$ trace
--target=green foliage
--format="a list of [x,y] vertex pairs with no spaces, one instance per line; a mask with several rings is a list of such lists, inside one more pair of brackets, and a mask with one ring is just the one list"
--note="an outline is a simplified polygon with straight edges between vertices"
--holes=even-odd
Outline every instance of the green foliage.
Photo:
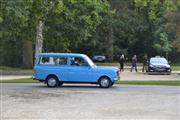
[[158,43],[154,44],[155,49],[161,54],[161,53],[166,52],[164,53],[169,53],[172,49],[172,44],[171,46],[169,39],[168,41],[168,37],[167,33],[163,32],[164,33],[160,33],[160,41],[159,39]]
[[[47,19],[45,22],[45,29],[46,29],[44,34],[45,36],[44,40],[45,42],[44,46],[45,51],[62,52],[66,52],[75,51],[81,41],[87,41],[88,38],[91,37],[92,33],[95,32],[97,26],[101,23],[102,19],[103,16],[100,14],[106,14],[108,10],[108,5],[106,2],[89,0],[80,1],[72,0],[67,0],[63,2],[64,6],[64,10],[60,13],[56,13],[52,14],[52,13],[47,17],[52,19]],[[56,43],[57,47],[53,47]]]
[[[81,1],[75,0],[65,0],[67,1],[59,0],[53,0],[55,1],[47,0],[26,0],[28,1],[20,0],[17,1],[11,0],[7,1],[1,1],[0,23],[1,29],[0,35],[1,37],[1,52],[2,58],[0,64],[5,65],[19,65],[22,61],[22,40],[28,40],[35,41],[36,31],[36,26],[39,20],[42,20],[44,24],[44,30],[43,34],[44,40],[44,52],[69,52],[74,50],[82,40],[87,40],[87,38],[91,36],[92,32],[95,32],[97,26],[101,23],[103,15],[107,13],[109,7],[108,3],[100,0],[96,1],[92,0],[85,0]],[[16,48],[16,54],[13,55],[17,57],[11,58],[12,54],[12,49]],[[7,44],[14,41],[13,45]],[[21,47],[16,45],[20,43]],[[15,61],[12,60],[19,60]]]
[[[171,18],[168,17],[169,15],[178,11],[178,4],[179,0],[173,0],[175,1],[167,0],[135,0],[136,7],[142,10],[147,9],[148,11],[147,16],[148,14],[148,18],[153,29],[152,34],[154,38],[153,43],[153,48],[155,48],[156,52],[161,54],[166,53],[167,56],[168,54],[168,53],[172,51],[173,42],[175,39],[175,31],[173,28],[174,25]],[[171,29],[168,28],[171,27]]]
[[90,56],[97,52],[103,52],[111,61],[113,56],[117,61],[120,54],[125,54],[125,56],[130,58],[133,54],[137,54],[140,59],[146,52],[150,57],[159,54],[170,56],[174,61],[177,57],[172,56],[178,56],[180,49],[180,26],[180,17],[179,13],[180,9],[180,0],[0,0],[0,53],[1,57],[0,61],[0,65],[19,66],[22,64],[23,41],[28,40],[34,44],[36,33],[36,27],[40,19],[44,23],[43,36],[43,52],[79,52],[87,54]]

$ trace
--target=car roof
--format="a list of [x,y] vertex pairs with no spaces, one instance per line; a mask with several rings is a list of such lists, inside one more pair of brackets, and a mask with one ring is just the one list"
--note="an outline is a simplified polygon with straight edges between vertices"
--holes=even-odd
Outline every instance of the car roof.
[[87,56],[85,54],[75,53],[39,53],[39,56],[71,56],[78,57],[82,57]]

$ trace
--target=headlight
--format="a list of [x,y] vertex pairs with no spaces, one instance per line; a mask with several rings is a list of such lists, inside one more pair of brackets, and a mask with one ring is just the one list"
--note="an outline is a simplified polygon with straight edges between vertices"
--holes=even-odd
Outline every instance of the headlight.
[[154,65],[150,65],[150,67],[154,67]]

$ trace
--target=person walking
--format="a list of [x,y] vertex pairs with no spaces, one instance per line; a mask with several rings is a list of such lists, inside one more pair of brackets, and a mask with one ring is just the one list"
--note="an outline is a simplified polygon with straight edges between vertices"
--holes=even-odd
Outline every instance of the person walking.
[[135,54],[132,59],[132,66],[130,71],[131,73],[134,67],[136,72],[137,72],[137,56]]
[[124,71],[124,54],[122,54],[119,61],[120,65],[120,71]]
[[147,65],[148,57],[146,53],[143,57],[143,65],[142,72],[146,72],[145,71]]

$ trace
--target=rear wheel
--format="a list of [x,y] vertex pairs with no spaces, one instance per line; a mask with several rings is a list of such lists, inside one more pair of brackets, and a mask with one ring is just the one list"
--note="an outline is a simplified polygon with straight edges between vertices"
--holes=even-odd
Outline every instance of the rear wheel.
[[112,83],[110,79],[106,77],[102,77],[101,79],[100,77],[99,84],[101,88],[108,88],[113,85],[112,84]]
[[59,83],[58,79],[56,78],[58,77],[53,76],[49,76],[47,79],[47,86],[53,88],[53,87],[57,87]]

